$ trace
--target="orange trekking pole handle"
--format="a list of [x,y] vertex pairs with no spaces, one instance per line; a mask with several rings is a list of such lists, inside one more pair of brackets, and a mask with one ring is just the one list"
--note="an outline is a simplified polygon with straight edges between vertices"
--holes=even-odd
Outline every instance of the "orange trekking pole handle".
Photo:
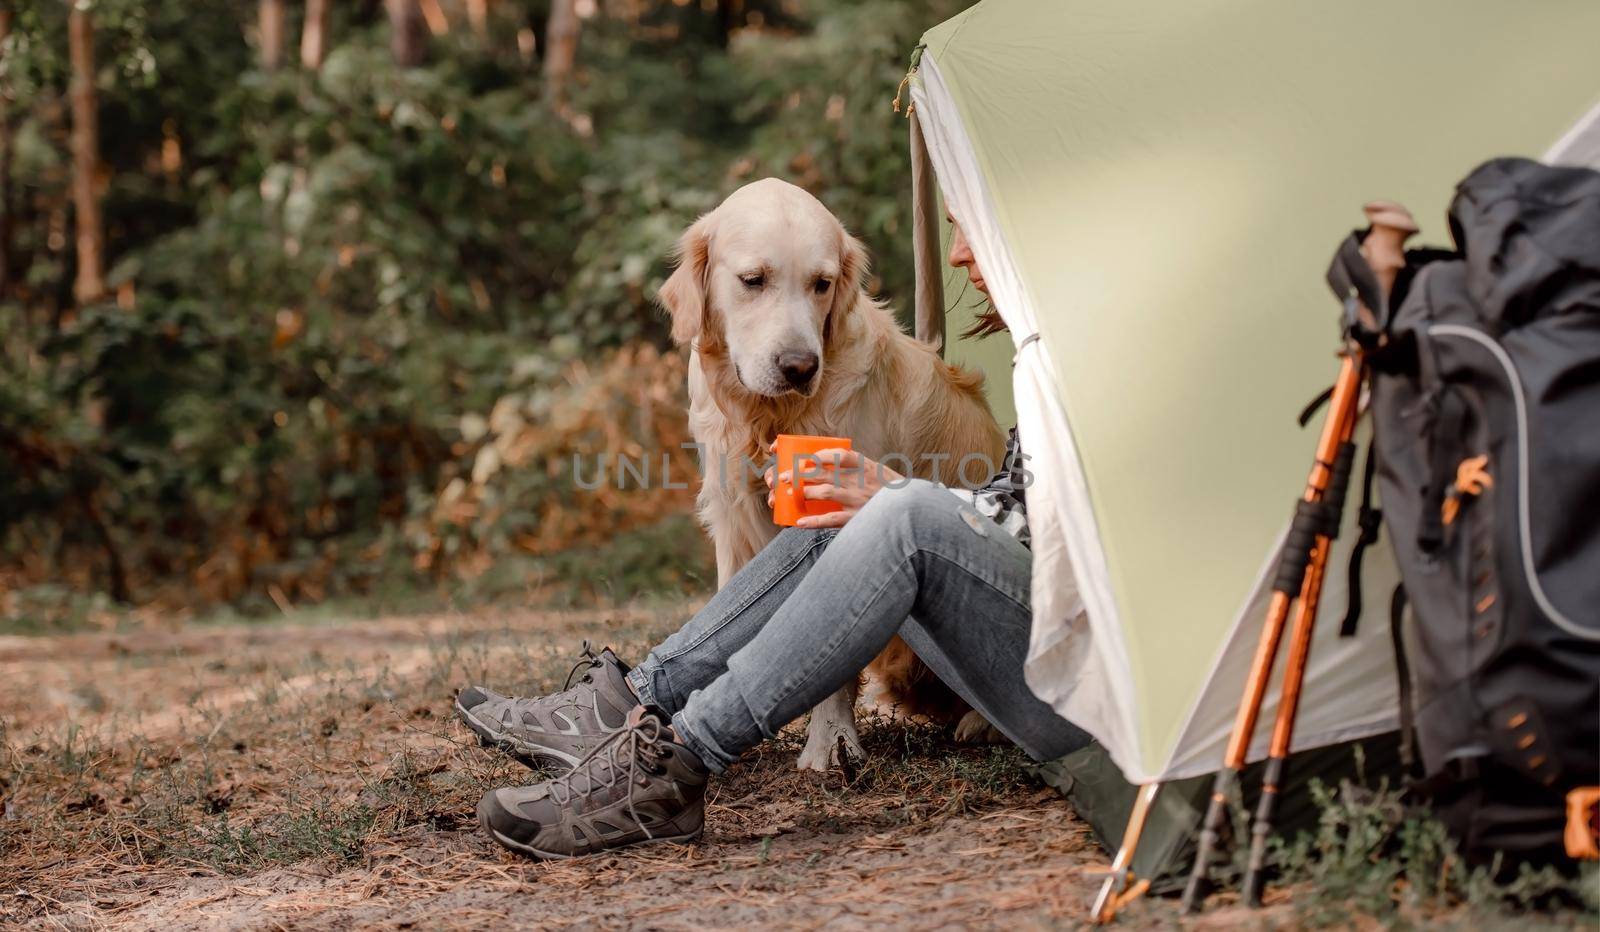
[[1405,265],[1404,243],[1420,229],[1411,214],[1403,205],[1388,201],[1373,201],[1363,207],[1372,229],[1362,246],[1361,251],[1379,284],[1386,299],[1391,293],[1399,272]]
[[[1197,855],[1184,892],[1182,907],[1187,914],[1198,907],[1226,814],[1228,800],[1245,765],[1290,610],[1298,598],[1299,605],[1255,830],[1245,887],[1253,904],[1259,901],[1266,841],[1288,751],[1332,539],[1336,537],[1354,460],[1353,436],[1366,372],[1362,345],[1348,337],[1308,481],[1285,544],[1267,613],[1221,768],[1217,774],[1202,826]],[[1382,294],[1387,296],[1404,261],[1403,242],[1417,228],[1403,208],[1389,202],[1376,202],[1364,208],[1372,225],[1361,248],[1362,256],[1373,271]],[[1379,316],[1365,307],[1362,323],[1376,330]]]

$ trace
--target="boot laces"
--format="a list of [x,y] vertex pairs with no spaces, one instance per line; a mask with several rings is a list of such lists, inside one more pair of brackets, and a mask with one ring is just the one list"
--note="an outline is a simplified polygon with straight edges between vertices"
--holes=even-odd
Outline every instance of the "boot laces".
[[[656,716],[630,714],[629,721],[611,734],[587,754],[566,774],[549,783],[551,796],[564,807],[576,797],[591,795],[602,789],[612,789],[625,780],[627,785],[627,811],[649,840],[655,837],[635,808],[635,791],[648,781],[637,779],[641,774],[658,775],[664,772],[660,762],[664,755],[665,725]],[[581,788],[576,781],[580,779],[584,782]]]
[[563,691],[569,690],[572,686],[573,679],[581,671],[585,673],[601,665],[602,661],[601,657],[592,650],[590,641],[584,639],[581,645],[581,656],[578,662],[573,665],[566,678]]
[[568,672],[561,692],[538,698],[526,698],[504,697],[495,711],[502,722],[508,722],[524,707],[536,709],[543,708],[567,709],[580,707],[582,698],[571,694],[573,682],[580,672],[584,674],[604,664],[601,656],[593,651],[590,640],[584,639],[581,645],[580,658]]

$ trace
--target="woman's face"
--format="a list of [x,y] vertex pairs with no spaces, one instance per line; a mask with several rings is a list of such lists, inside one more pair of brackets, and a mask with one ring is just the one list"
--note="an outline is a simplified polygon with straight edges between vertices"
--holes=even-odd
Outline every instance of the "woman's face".
[[950,249],[947,259],[950,266],[965,269],[971,284],[984,294],[988,293],[984,277],[973,252],[960,225],[948,211],[946,215],[952,225]]

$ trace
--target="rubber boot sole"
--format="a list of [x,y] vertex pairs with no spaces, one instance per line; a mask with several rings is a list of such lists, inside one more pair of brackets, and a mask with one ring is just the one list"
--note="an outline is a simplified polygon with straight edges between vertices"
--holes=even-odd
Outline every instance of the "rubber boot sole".
[[491,793],[482,799],[477,808],[478,823],[494,842],[514,853],[541,860],[560,860],[605,853],[623,848],[629,848],[658,843],[689,843],[697,840],[703,835],[703,826],[690,833],[641,839],[612,847],[599,848],[593,851],[578,853],[569,853],[545,851],[517,841],[501,833],[490,824],[490,813],[485,809],[494,805]]

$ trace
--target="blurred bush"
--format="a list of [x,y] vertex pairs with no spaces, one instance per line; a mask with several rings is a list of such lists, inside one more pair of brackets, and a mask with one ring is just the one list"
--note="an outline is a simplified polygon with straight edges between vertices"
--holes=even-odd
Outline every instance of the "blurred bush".
[[463,577],[481,574],[495,555],[513,550],[538,556],[596,543],[692,508],[698,462],[686,424],[686,364],[682,355],[639,344],[617,351],[596,367],[575,361],[554,378],[542,356],[518,359],[512,368],[523,388],[502,396],[486,414],[471,411],[461,416],[462,455],[442,468],[443,488],[430,510],[407,523],[417,571],[430,572],[447,560]]
[[502,554],[550,552],[687,513],[692,492],[582,489],[548,465],[575,454],[684,457],[683,366],[652,303],[678,231],[735,186],[766,174],[784,176],[818,193],[875,251],[883,293],[910,297],[905,122],[888,108],[918,34],[965,3],[798,0],[696,3],[579,0],[583,36],[566,101],[544,104],[537,55],[548,2],[497,3],[484,31],[465,28],[458,3],[431,4],[455,26],[430,38],[425,65],[397,67],[379,4],[336,5],[321,69],[260,66],[255,3],[96,0],[101,172],[108,266],[106,301],[74,303],[65,4],[25,7],[1,45],[7,262],[0,298],[0,576],[9,587],[175,606],[313,601],[399,577],[429,585],[481,574]]

